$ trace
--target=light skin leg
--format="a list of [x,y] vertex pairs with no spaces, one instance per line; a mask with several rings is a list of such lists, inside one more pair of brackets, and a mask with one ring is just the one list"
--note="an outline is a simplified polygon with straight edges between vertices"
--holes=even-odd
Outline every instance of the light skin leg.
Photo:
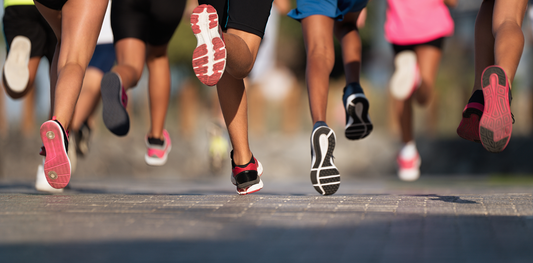
[[72,130],[77,131],[82,125],[93,113],[99,101],[100,97],[100,88],[101,80],[104,74],[101,70],[95,67],[88,67],[86,71],[85,76],[82,87],[75,110],[70,126]]
[[243,165],[250,161],[252,154],[249,147],[248,134],[247,105],[247,98],[243,78],[246,77],[251,70],[255,61],[261,40],[259,36],[239,30],[229,28],[224,36],[227,52],[226,70],[221,79],[217,85],[217,90],[220,104],[233,148],[233,160],[238,165]]
[[151,128],[148,136],[155,138],[164,139],[163,132],[169,101],[171,88],[171,84],[169,62],[167,54],[167,45],[153,46],[148,44],[146,62],[149,72],[149,92],[151,121]]
[[54,105],[53,114],[64,127],[69,127],[70,121],[73,115],[76,102],[80,92],[86,68],[93,54],[99,32],[107,5],[108,0],[95,0],[91,1],[75,0],[69,0],[64,5],[62,11],[53,10],[46,7],[37,2],[36,6],[44,17],[49,23],[58,39],[59,47],[59,55],[57,59],[57,82],[50,85],[55,87],[54,96]]

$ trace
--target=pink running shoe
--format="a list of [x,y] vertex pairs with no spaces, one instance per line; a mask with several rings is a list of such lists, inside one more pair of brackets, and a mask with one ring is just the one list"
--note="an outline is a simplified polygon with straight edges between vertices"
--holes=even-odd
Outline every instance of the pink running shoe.
[[147,152],[145,155],[145,162],[149,165],[155,166],[159,166],[164,165],[167,161],[168,154],[171,149],[171,140],[167,131],[163,130],[164,141],[159,139],[146,137]]
[[397,159],[398,167],[398,174],[399,178],[403,181],[413,181],[417,180],[420,176],[420,169],[421,161],[420,157],[418,153],[416,153],[413,157],[409,158],[406,158],[401,155],[399,155]]
[[218,22],[218,16],[215,8],[209,5],[202,4],[194,9],[190,19],[192,30],[197,40],[197,46],[193,53],[192,63],[194,72],[201,82],[208,86],[212,86],[216,85],[222,76],[226,65],[226,49],[224,41],[222,37],[222,32]]
[[457,133],[461,138],[478,143],[481,143],[480,138],[479,129],[480,119],[483,113],[484,105],[480,103],[472,102],[466,105],[463,111],[462,119],[457,129]]
[[508,144],[511,136],[512,130],[513,119],[510,107],[511,97],[508,79],[503,69],[497,66],[489,66],[484,71],[481,78],[483,94],[485,102],[484,110],[480,120],[479,134],[481,142],[485,149],[490,152],[500,152],[504,150]]
[[69,158],[67,154],[68,144],[68,136],[59,122],[54,118],[51,120],[44,122],[40,128],[40,134],[44,147],[46,150],[46,155],[44,165],[44,171],[47,181],[53,188],[60,189],[68,185],[71,175],[71,166]]
[[233,152],[231,152],[232,165],[232,169],[231,180],[233,184],[237,186],[237,193],[240,195],[244,195],[253,193],[258,191],[263,188],[263,183],[260,177],[262,176],[263,170],[262,164],[254,157],[252,156],[250,163],[244,166],[240,165],[236,165],[233,161]]

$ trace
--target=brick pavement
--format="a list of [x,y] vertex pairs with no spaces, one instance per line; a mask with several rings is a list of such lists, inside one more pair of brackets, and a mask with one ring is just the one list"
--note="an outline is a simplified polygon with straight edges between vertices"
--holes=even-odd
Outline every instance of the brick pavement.
[[231,262],[240,261],[263,262],[533,262],[533,187],[526,185],[495,186],[472,180],[442,180],[429,178],[413,184],[404,184],[391,180],[361,181],[343,181],[339,194],[325,197],[317,195],[310,186],[299,181],[285,182],[271,182],[271,187],[253,195],[237,196],[225,180],[216,180],[212,183],[172,180],[139,181],[112,179],[104,186],[101,182],[84,180],[73,181],[71,190],[62,195],[37,194],[24,182],[0,182],[0,262]]

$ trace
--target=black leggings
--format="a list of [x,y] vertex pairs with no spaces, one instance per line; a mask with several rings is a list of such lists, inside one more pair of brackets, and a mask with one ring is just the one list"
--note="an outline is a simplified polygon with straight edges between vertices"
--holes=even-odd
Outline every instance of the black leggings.
[[120,40],[126,38],[135,38],[151,45],[163,45],[168,43],[179,24],[184,12],[186,0],[113,0],[111,7],[111,22],[115,43]]

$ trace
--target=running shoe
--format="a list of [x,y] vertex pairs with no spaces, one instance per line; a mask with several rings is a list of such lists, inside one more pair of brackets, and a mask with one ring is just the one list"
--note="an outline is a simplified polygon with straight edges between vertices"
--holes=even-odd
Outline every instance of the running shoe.
[[258,191],[263,188],[263,183],[261,179],[261,175],[263,174],[263,169],[262,165],[253,155],[249,163],[245,165],[236,165],[233,160],[233,150],[230,155],[231,159],[232,168],[231,181],[236,186],[238,195],[244,195],[253,193]]
[[44,167],[44,157],[43,159],[43,164],[39,164],[37,170],[35,186],[36,190],[43,192],[54,193],[62,193],[64,188],[58,189],[51,187],[49,183],[48,183],[45,175],[43,165]]
[[91,130],[87,123],[88,122],[84,122],[78,131],[73,132],[75,140],[76,146],[76,151],[80,156],[84,156],[88,154],[89,150],[89,141],[91,133]]
[[145,161],[148,165],[157,166],[162,166],[167,162],[168,154],[171,150],[171,140],[167,131],[163,130],[164,141],[158,138],[152,138],[147,136],[145,140],[147,148],[147,152],[145,155]]
[[68,145],[68,136],[60,123],[54,118],[51,120],[44,122],[40,128],[40,134],[45,152],[46,158],[45,156],[44,171],[45,175],[48,182],[53,188],[60,189],[65,187],[69,182],[71,174],[71,164],[67,153]]
[[126,107],[128,102],[128,98],[119,76],[113,72],[108,72],[103,77],[101,83],[101,91],[103,107],[102,112],[104,124],[111,132],[118,136],[124,136],[129,132],[130,124],[129,116]]
[[373,129],[373,125],[368,114],[369,108],[369,102],[364,94],[363,90],[359,84],[360,83],[351,83],[344,88],[343,98],[343,102],[346,112],[346,116],[345,137],[351,140],[356,140],[364,138],[370,134]]
[[485,102],[483,113],[480,120],[479,131],[481,143],[488,152],[500,152],[504,150],[508,144],[512,132],[513,118],[510,106],[512,98],[508,81],[506,74],[502,68],[497,66],[489,66],[484,71],[481,77],[483,94]]
[[310,175],[311,181],[316,191],[323,195],[330,195],[335,193],[338,189],[340,185],[340,174],[333,161],[333,152],[336,142],[335,132],[327,126],[319,126],[313,130],[311,137],[311,151],[312,163]]
[[470,141],[481,143],[480,139],[479,128],[480,119],[483,113],[484,105],[479,103],[472,102],[467,104],[463,111],[462,115],[462,119],[457,129],[457,133],[460,137]]
[[413,181],[417,180],[420,176],[420,171],[421,159],[417,151],[413,156],[409,157],[405,157],[400,154],[399,154],[397,159],[398,167],[398,175],[401,180],[406,181]]
[[4,78],[7,85],[6,88],[9,89],[15,93],[19,93],[23,92],[26,88],[28,84],[29,80],[29,72],[28,65],[30,57],[31,51],[31,43],[28,37],[22,36],[16,36],[11,43],[9,48],[9,52],[5,61],[3,73]]
[[396,55],[394,60],[395,66],[395,71],[392,76],[390,82],[390,90],[393,97],[399,100],[404,100],[410,97],[414,92],[418,86],[420,81],[419,72],[417,61],[416,53],[410,50],[406,50],[401,52]]
[[208,86],[212,86],[216,85],[222,76],[226,65],[226,56],[227,56],[225,44],[223,38],[223,34],[219,25],[218,17],[216,9],[212,6],[203,4],[194,9],[190,19],[191,27],[194,34],[197,39],[197,46],[193,53],[192,63],[194,72],[201,82]]

